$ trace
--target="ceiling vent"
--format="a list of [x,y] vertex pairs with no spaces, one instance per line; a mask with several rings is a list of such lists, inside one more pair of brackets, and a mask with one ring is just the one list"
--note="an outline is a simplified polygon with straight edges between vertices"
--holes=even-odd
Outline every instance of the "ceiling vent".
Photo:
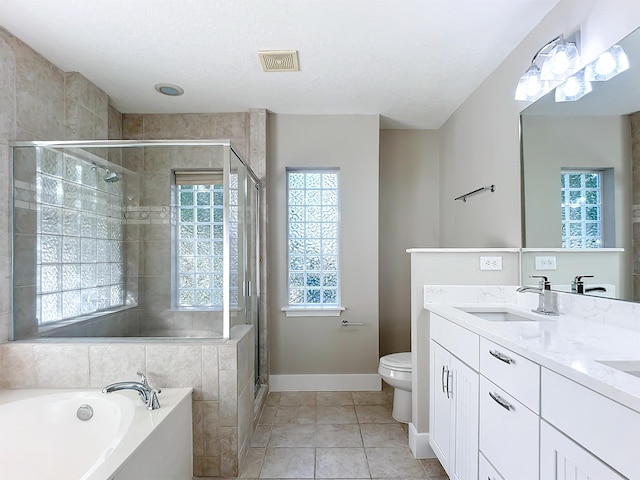
[[286,51],[259,51],[258,53],[262,67],[264,72],[292,72],[299,71],[298,57],[296,50],[288,50]]

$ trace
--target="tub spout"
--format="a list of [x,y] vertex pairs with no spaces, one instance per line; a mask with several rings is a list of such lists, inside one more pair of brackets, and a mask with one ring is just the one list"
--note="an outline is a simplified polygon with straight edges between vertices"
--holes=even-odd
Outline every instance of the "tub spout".
[[126,381],[113,383],[103,388],[102,393],[108,394],[120,390],[133,390],[138,393],[142,401],[147,407],[148,410],[154,410],[160,408],[160,404],[158,399],[157,394],[161,393],[161,389],[154,389],[150,387],[145,376],[139,372],[138,373],[141,377],[142,382],[132,381]]

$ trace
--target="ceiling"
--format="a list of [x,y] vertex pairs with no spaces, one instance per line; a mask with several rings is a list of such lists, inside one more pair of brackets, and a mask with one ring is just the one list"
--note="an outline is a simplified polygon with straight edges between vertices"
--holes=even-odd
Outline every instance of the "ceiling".
[[[124,113],[212,113],[246,111],[251,108],[265,108],[278,114],[381,114],[381,128],[437,129],[560,0],[133,0],[1,0],[0,5],[0,24],[63,70],[80,72],[108,94],[114,107]],[[300,72],[263,73],[257,54],[258,50],[299,50]],[[182,97],[165,97],[154,91],[154,85],[163,82],[180,85],[186,91]]]

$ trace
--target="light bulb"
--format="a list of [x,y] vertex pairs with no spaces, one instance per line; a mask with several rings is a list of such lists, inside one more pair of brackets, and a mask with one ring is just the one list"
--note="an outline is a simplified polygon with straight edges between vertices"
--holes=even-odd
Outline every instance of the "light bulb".
[[626,71],[629,67],[628,57],[620,45],[615,45],[602,54],[594,61],[587,66],[585,70],[585,78],[589,81],[605,81],[610,79],[622,72]]
[[540,77],[544,80],[549,80],[562,81],[568,76],[572,74],[577,70],[579,61],[579,56],[577,48],[574,43],[567,43],[561,39],[551,50],[547,55],[542,66]]
[[600,56],[596,61],[594,68],[594,71],[599,75],[608,75],[612,73],[616,66],[616,62],[611,53],[607,51]]

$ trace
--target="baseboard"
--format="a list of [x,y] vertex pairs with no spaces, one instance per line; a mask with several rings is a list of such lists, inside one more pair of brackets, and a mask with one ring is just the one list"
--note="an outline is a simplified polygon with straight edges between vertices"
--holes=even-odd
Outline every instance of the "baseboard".
[[269,390],[273,392],[294,391],[377,391],[381,390],[381,377],[377,374],[320,374],[298,375],[275,375],[271,374],[269,377]]
[[415,458],[419,459],[436,458],[436,456],[429,444],[429,433],[418,433],[413,424],[414,423],[409,423],[409,446]]

